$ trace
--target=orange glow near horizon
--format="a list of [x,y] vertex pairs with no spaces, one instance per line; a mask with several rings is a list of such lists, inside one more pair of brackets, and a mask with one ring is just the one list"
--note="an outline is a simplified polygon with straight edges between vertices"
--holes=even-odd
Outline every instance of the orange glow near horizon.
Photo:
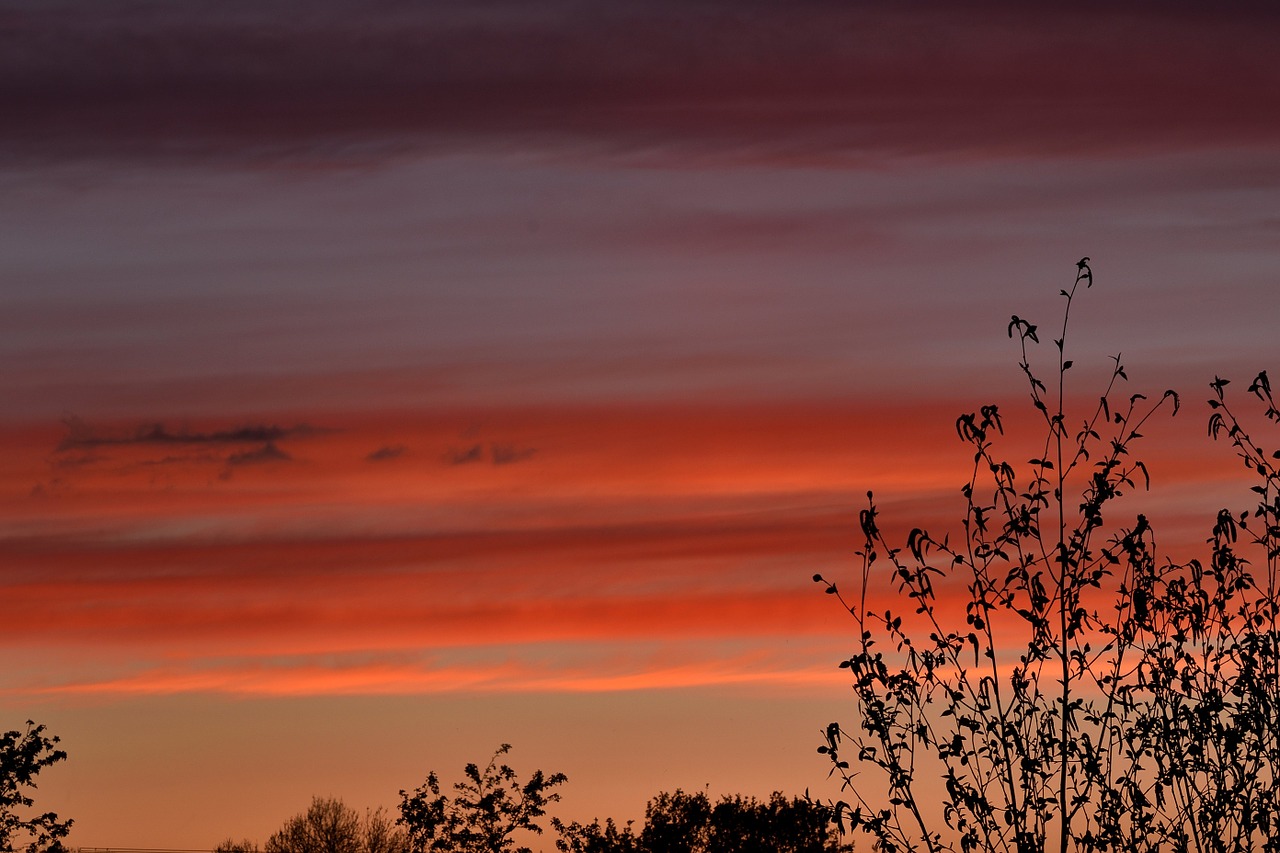
[[[875,488],[887,531],[928,517],[939,531],[958,522],[965,449],[946,431],[956,408],[946,403],[869,413],[859,407],[799,403],[559,408],[299,417],[267,427],[190,422],[179,428],[121,422],[54,430],[11,427],[2,436],[9,565],[4,592],[10,613],[0,628],[0,641],[34,650],[37,663],[12,674],[2,691],[14,695],[196,691],[285,695],[488,690],[624,690],[665,685],[807,681],[815,661],[772,657],[760,674],[736,670],[733,659],[786,638],[809,637],[835,649],[850,626],[806,581],[817,570],[836,578],[849,572],[865,490]],[[393,664],[395,655],[563,644],[676,644],[719,638],[737,645],[725,663],[673,668],[637,657],[618,676],[615,663],[536,661],[517,678],[502,668],[443,659]],[[1206,466],[1178,453],[1152,467],[1168,479],[1189,481]],[[43,673],[38,661],[66,655],[80,660],[60,676]]]
[[[550,657],[522,675],[442,661],[390,666],[383,657],[428,650],[476,650],[544,644],[675,644],[702,639],[733,640],[742,655],[784,637],[825,636],[842,631],[838,615],[805,582],[816,566],[839,562],[852,545],[848,494],[889,459],[882,443],[860,435],[868,421],[856,408],[767,406],[487,411],[479,427],[469,415],[372,415],[366,422],[312,416],[295,436],[243,440],[223,424],[188,424],[176,429],[111,424],[83,427],[74,440],[46,430],[12,429],[4,436],[10,566],[4,588],[11,615],[0,628],[3,642],[80,660],[63,676],[11,674],[5,693],[249,692],[270,695],[431,692],[470,689],[605,691],[681,685],[809,680],[814,661],[772,659],[761,672],[738,671],[732,660],[673,666],[637,657],[617,672],[616,661],[566,663],[562,673]],[[921,457],[918,468],[892,472],[900,485],[932,487],[931,461]],[[317,665],[320,657],[366,655],[363,664]],[[904,413],[892,434],[916,442]]]

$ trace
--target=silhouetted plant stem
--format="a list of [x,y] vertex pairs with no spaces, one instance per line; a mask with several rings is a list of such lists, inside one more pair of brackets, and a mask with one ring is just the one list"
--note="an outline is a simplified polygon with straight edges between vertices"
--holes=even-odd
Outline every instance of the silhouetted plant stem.
[[1063,457],[1065,386],[1066,371],[1071,365],[1065,358],[1065,345],[1071,307],[1075,292],[1088,267],[1085,259],[1081,261],[1073,288],[1067,294],[1060,337],[1056,341],[1058,353],[1058,386],[1057,407],[1052,432],[1054,438],[1057,475],[1056,501],[1058,513],[1059,576],[1053,579],[1058,591],[1058,607],[1060,638],[1058,652],[1061,664],[1060,771],[1059,783],[1060,851],[1066,853],[1069,834],[1068,783],[1068,770],[1071,723],[1071,677],[1069,655],[1068,607],[1072,602],[1070,596],[1070,558],[1066,544],[1066,523],[1063,497],[1066,493],[1066,470]]
[[[872,494],[861,513],[860,588],[853,607],[834,583],[815,576],[855,619],[859,634],[854,654],[840,665],[849,671],[858,710],[857,727],[827,726],[823,747],[852,802],[831,804],[838,822],[871,835],[881,850],[1044,852],[1056,843],[1059,852],[1280,851],[1280,630],[1280,477],[1274,460],[1241,425],[1224,397],[1225,380],[1214,379],[1209,435],[1227,439],[1257,482],[1254,513],[1218,512],[1208,544],[1209,563],[1162,559],[1149,519],[1140,514],[1126,526],[1107,525],[1116,499],[1150,480],[1144,463],[1130,455],[1155,412],[1180,403],[1171,391],[1152,404],[1140,393],[1117,405],[1118,382],[1128,380],[1118,355],[1106,387],[1077,432],[1068,432],[1067,338],[1075,297],[1093,282],[1087,258],[1081,261],[1065,302],[1053,393],[1032,371],[1029,344],[1039,343],[1035,325],[1013,316],[1008,335],[1017,332],[1030,399],[1046,427],[1039,455],[1020,470],[994,451],[1004,427],[996,405],[959,416],[956,431],[974,454],[964,487],[963,539],[955,544],[916,526],[901,547],[884,540]],[[1248,387],[1274,425],[1280,421],[1265,372]],[[884,609],[869,591],[888,579],[907,610]],[[923,799],[921,783],[933,775],[947,791],[939,810]],[[967,590],[962,627],[934,583],[943,580],[949,596]],[[844,756],[852,750],[864,774],[883,773],[883,786],[861,779]],[[1258,545],[1266,556],[1256,571],[1237,548]]]

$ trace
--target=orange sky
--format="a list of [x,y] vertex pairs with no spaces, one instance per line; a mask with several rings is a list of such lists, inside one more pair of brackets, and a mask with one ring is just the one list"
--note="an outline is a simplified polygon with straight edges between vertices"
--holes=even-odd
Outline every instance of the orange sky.
[[[477,757],[493,736],[464,722],[479,710],[502,739],[524,733],[531,758],[588,779],[569,814],[637,816],[646,797],[665,787],[713,785],[719,790],[822,787],[820,768],[805,769],[810,737],[840,705],[837,671],[849,622],[808,576],[847,576],[866,488],[876,489],[887,530],[923,523],[942,530],[958,518],[965,452],[954,436],[955,402],[870,409],[849,403],[791,401],[733,405],[682,403],[402,412],[288,414],[271,426],[191,420],[176,426],[117,421],[9,428],[2,437],[6,531],[5,609],[0,642],[13,653],[0,702],[61,726],[76,762],[49,774],[48,790],[91,832],[156,844],[212,844],[225,833],[264,834],[313,792],[390,805],[395,785],[417,784],[409,753],[443,771]],[[301,725],[327,731],[357,722],[329,718],[333,702],[350,702],[386,738],[405,741],[397,778],[380,771],[383,752],[338,761],[316,755],[315,734],[275,742],[269,760],[296,763],[301,778],[272,768],[265,796],[252,785],[232,800],[234,814],[195,815],[172,801],[226,780],[219,753],[261,749],[268,726],[226,738],[224,721],[261,713],[274,702],[288,702]],[[632,695],[628,739],[675,760],[624,783],[565,744],[557,714],[572,716],[587,695]],[[1151,461],[1174,517],[1209,488],[1233,489],[1223,449],[1196,440],[1192,457],[1182,450],[1203,427],[1185,420],[1153,424],[1160,446]],[[206,782],[142,774],[141,789],[112,793],[114,768],[93,739],[154,737],[182,752],[181,765]],[[725,731],[745,724],[787,727],[765,738],[746,730],[711,742],[710,765],[681,760],[726,701],[736,706]],[[753,750],[791,749],[778,773],[743,770]],[[536,705],[543,730],[490,718],[496,707],[518,715]],[[160,801],[165,815],[120,830],[119,816]],[[684,710],[679,724],[651,730],[657,711],[675,700]],[[398,716],[414,701],[426,733]],[[632,747],[616,754],[623,766],[645,761]],[[122,730],[102,732],[95,721],[104,711]],[[174,761],[140,750],[129,761]],[[447,708],[445,733],[430,722]]]
[[886,531],[955,525],[970,452],[955,439],[955,416],[994,401],[1006,412],[1015,464],[1038,453],[1008,321],[1013,313],[1041,323],[1042,360],[1079,256],[1092,256],[1096,284],[1073,306],[1072,405],[1091,406],[1119,349],[1137,391],[1183,393],[1184,413],[1147,429],[1153,488],[1125,505],[1150,516],[1171,554],[1196,546],[1219,506],[1248,502],[1247,484],[1227,448],[1206,440],[1203,401],[1214,374],[1246,381],[1275,362],[1280,296],[1280,79],[1276,14],[1268,4],[1069,4],[656,3],[319,2],[15,3],[0,8],[0,577],[0,727],[46,722],[72,756],[42,777],[38,803],[75,819],[73,845],[206,849],[229,835],[261,841],[316,794],[387,807],[434,768],[445,779],[509,741],[517,768],[568,772],[564,816],[638,818],[648,796],[678,787],[760,795],[825,791],[819,729],[845,713],[840,670],[851,622],[809,578],[850,572],[858,512],[874,489]]

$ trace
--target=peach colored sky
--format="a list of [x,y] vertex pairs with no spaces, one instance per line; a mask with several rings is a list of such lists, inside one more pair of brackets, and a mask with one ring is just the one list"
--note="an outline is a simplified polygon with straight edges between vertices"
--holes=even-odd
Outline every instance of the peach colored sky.
[[1275,318],[1280,315],[1280,20],[1267,4],[984,4],[678,3],[139,2],[125,5],[15,0],[0,5],[0,535],[0,727],[45,721],[72,755],[42,780],[38,802],[76,820],[76,846],[208,848],[229,835],[261,840],[317,794],[388,807],[434,768],[446,779],[508,740],[516,768],[568,772],[563,816],[638,818],[649,795],[682,786],[720,793],[825,792],[818,730],[842,711],[839,661],[850,624],[808,578],[849,568],[858,511],[872,487],[888,527],[954,520],[966,461],[953,418],[991,400],[1014,411],[1024,396],[1006,323],[1013,312],[1051,326],[1080,256],[1091,255],[1097,283],[1076,305],[1077,399],[1090,400],[1112,354],[1121,349],[1136,391],[1181,390],[1185,413],[1150,430],[1154,492],[1137,500],[1172,544],[1194,543],[1218,505],[1248,500],[1227,449],[1206,442],[1202,400],[1215,373],[1245,381],[1276,362]]

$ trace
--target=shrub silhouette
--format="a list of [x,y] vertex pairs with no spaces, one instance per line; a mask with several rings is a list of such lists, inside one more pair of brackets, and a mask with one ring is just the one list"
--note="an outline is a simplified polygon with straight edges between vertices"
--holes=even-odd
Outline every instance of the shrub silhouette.
[[[1102,394],[1080,414],[1069,411],[1067,338],[1073,301],[1093,284],[1087,257],[1065,297],[1060,335],[1053,340],[1056,369],[1048,386],[1032,367],[1030,353],[1039,340],[1036,326],[1014,315],[1007,330],[1021,345],[1020,363],[1043,434],[1031,461],[1017,465],[996,450],[1005,426],[995,404],[959,417],[956,431],[973,452],[973,466],[963,487],[964,515],[956,536],[939,536],[915,526],[899,545],[886,541],[872,495],[860,516],[859,573],[848,592],[817,574],[814,578],[849,611],[858,631],[853,654],[845,661],[855,696],[855,724],[830,723],[818,751],[827,755],[848,799],[831,804],[838,826],[867,833],[882,851],[1280,851],[1280,794],[1275,773],[1280,753],[1280,651],[1277,640],[1277,569],[1280,562],[1280,455],[1256,444],[1228,403],[1225,379],[1211,382],[1209,434],[1230,443],[1255,480],[1256,505],[1246,512],[1217,511],[1209,527],[1207,560],[1174,561],[1160,553],[1150,520],[1140,514],[1115,523],[1115,501],[1148,481],[1146,466],[1134,456],[1144,425],[1158,409],[1178,410],[1179,398],[1170,390],[1156,401],[1119,391],[1127,377],[1118,355]],[[1265,372],[1248,387],[1272,424],[1280,419]],[[887,594],[899,605],[881,610]]]
[[[307,810],[289,819],[266,843],[263,853],[404,853],[407,849],[407,839],[404,832],[396,827],[383,809],[367,810],[363,817],[340,799],[314,797]],[[257,853],[257,846],[227,840],[214,853]]]
[[517,833],[543,833],[537,820],[545,815],[545,806],[560,799],[559,793],[550,790],[568,780],[562,772],[547,776],[539,769],[524,783],[520,783],[514,771],[507,765],[498,763],[499,757],[510,751],[511,745],[503,743],[483,769],[473,763],[466,766],[464,781],[454,784],[455,796],[443,795],[436,772],[430,772],[424,784],[411,793],[401,790],[400,817],[396,823],[406,827],[411,848],[416,853],[424,851],[453,851],[460,853],[530,853],[530,848],[514,846]]
[[243,839],[238,841],[229,837],[214,847],[212,853],[260,853],[260,848],[256,843],[247,839]]
[[610,818],[602,825],[598,819],[589,824],[576,822],[565,824],[556,819],[551,822],[559,837],[556,842],[556,848],[563,853],[641,853],[645,849],[640,846],[640,840],[634,831],[630,821],[621,828]]
[[644,825],[637,834],[630,823],[620,829],[612,820],[588,824],[552,822],[559,835],[556,846],[563,853],[835,853],[841,849],[825,808],[800,798],[788,799],[776,792],[765,802],[740,796],[724,797],[714,804],[704,792],[692,794],[679,791],[661,793],[647,803]]
[[63,851],[62,839],[68,835],[72,820],[60,820],[53,811],[23,818],[22,813],[33,805],[33,798],[25,791],[36,788],[35,777],[45,768],[67,758],[66,752],[58,748],[59,737],[45,735],[45,727],[28,720],[25,731],[9,731],[0,736],[0,852],[11,853],[15,851]]

